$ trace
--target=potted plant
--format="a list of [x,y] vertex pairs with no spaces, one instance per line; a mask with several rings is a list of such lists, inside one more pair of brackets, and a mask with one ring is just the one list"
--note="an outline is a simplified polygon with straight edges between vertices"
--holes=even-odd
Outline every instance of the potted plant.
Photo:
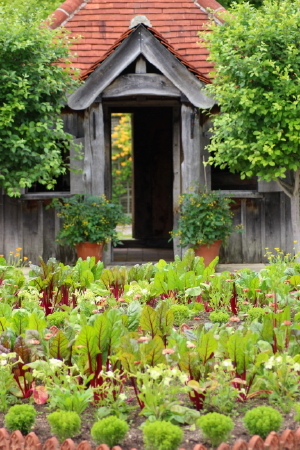
[[203,256],[205,265],[207,265],[219,254],[220,247],[226,240],[231,233],[239,227],[233,226],[233,213],[231,212],[230,205],[233,201],[232,199],[227,197],[219,191],[207,191],[200,187],[191,188],[190,192],[182,194],[179,198],[179,217],[178,228],[170,233],[172,238],[179,237],[179,242],[181,247],[191,246],[194,250],[196,256]]
[[63,227],[59,232],[56,239],[57,243],[62,244],[66,244],[72,246],[76,246],[77,256],[85,259],[89,256],[95,256],[97,261],[102,259],[103,248],[106,243],[111,242],[114,246],[120,242],[117,235],[116,228],[117,224],[121,224],[130,223],[130,218],[123,213],[121,204],[114,204],[107,200],[105,196],[90,196],[78,194],[66,199],[62,198],[53,200],[51,206],[54,206],[58,212],[58,216],[63,219]]

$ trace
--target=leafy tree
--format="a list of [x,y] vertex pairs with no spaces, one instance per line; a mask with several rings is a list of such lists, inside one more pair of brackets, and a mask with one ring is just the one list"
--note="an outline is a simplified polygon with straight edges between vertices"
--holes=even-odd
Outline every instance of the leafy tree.
[[131,114],[126,114],[118,113],[113,115],[119,117],[119,123],[114,128],[112,135],[112,176],[113,180],[112,193],[112,201],[115,203],[120,203],[121,197],[125,195],[129,186],[131,186],[132,178],[132,150],[131,127]]
[[295,241],[300,241],[299,188],[300,166],[300,116],[299,112],[300,90],[300,0],[265,0],[261,8],[256,9],[248,3],[236,4],[230,13],[224,13],[224,25],[211,24],[212,33],[201,33],[201,39],[205,40],[210,50],[210,58],[215,64],[216,70],[213,83],[208,89],[220,105],[222,113],[214,117],[214,136],[208,148],[211,153],[209,163],[229,168],[231,172],[240,172],[243,179],[255,175],[266,181],[276,180],[291,200],[293,236]]
[[63,153],[68,150],[70,136],[63,131],[63,122],[58,116],[64,101],[65,92],[73,88],[75,84],[74,77],[70,76],[69,70],[60,68],[56,62],[67,59],[69,39],[63,30],[50,30],[46,23],[40,22],[41,13],[34,8],[30,10],[26,7],[21,10],[21,5],[16,9],[14,4],[2,4],[0,11],[0,185],[11,196],[20,196],[20,187],[30,187],[36,180],[50,189],[54,186],[56,177],[65,172],[66,168],[63,162]]
[[[246,1],[244,0],[220,0],[219,4],[220,3],[221,3],[223,7],[227,9],[232,7],[235,3],[243,3]],[[262,5],[263,1],[264,0],[250,0],[249,3],[256,7],[260,7]]]
[[24,7],[24,0],[2,0],[1,5],[5,5],[6,8],[8,5],[13,6],[13,8],[21,13],[24,12],[24,8],[29,9],[43,19],[45,19],[59,7],[63,2],[63,0],[26,0],[26,6]]

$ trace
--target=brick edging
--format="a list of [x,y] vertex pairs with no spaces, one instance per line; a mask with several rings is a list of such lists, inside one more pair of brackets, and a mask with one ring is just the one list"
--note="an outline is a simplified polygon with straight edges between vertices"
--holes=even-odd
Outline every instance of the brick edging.
[[[85,440],[76,445],[72,439],[66,439],[61,445],[56,437],[48,438],[43,445],[37,436],[34,432],[30,432],[25,438],[20,431],[15,431],[11,434],[4,428],[0,428],[0,450],[86,450],[94,450],[90,442]],[[256,435],[247,442],[243,440],[237,440],[232,447],[225,443],[221,443],[217,450],[300,450],[300,427],[294,432],[289,429],[284,430],[282,434],[278,434],[272,431],[265,440]],[[196,444],[192,450],[208,450],[205,446],[201,444]],[[96,447],[96,450],[110,450],[106,443]],[[114,446],[111,450],[122,450],[121,446]],[[183,447],[178,450],[185,450]],[[130,450],[138,450],[134,448]]]

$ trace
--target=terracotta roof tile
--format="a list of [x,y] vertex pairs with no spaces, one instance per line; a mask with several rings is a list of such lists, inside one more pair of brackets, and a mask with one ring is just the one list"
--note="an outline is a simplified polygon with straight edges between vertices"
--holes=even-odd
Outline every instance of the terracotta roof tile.
[[212,63],[206,60],[207,50],[197,44],[198,38],[197,33],[207,23],[209,18],[206,8],[219,12],[223,8],[216,0],[169,0],[157,1],[115,0],[111,1],[103,0],[67,0],[52,14],[53,20],[52,29],[62,24],[74,35],[79,35],[83,37],[71,48],[77,57],[74,61],[74,67],[80,68],[85,73],[98,65],[124,38],[123,36],[130,32],[129,27],[131,19],[138,15],[146,15],[152,25],[151,31],[173,54],[201,79],[201,74],[205,75],[202,79],[207,81],[207,74],[213,70]]

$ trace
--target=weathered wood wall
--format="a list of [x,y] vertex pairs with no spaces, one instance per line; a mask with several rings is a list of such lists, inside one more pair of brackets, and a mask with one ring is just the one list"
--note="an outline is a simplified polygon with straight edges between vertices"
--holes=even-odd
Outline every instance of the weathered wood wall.
[[45,209],[52,202],[47,194],[43,196],[40,194],[32,195],[33,198],[29,200],[24,198],[14,199],[2,194],[0,197],[0,222],[1,226],[0,233],[0,253],[5,255],[8,258],[10,251],[14,251],[21,246],[22,250],[22,256],[26,256],[33,263],[38,263],[38,256],[42,256],[45,261],[51,257],[55,257],[63,262],[70,263],[75,260],[75,250],[67,246],[58,246],[55,242],[55,237],[61,225],[61,221],[57,216],[54,209]]
[[233,205],[234,217],[234,224],[243,224],[243,232],[239,233],[233,233],[230,237],[226,246],[222,248],[220,257],[222,263],[245,263],[266,262],[266,246],[272,251],[278,247],[286,253],[292,253],[293,247],[290,213],[290,199],[282,192],[277,192],[273,193],[260,193],[244,198],[235,198],[235,205]]
[[[228,241],[228,245],[221,250],[221,263],[257,263],[267,261],[264,257],[266,247],[273,249],[279,247],[286,253],[292,252],[293,246],[290,219],[290,201],[284,193],[280,192],[270,193],[252,194],[253,197],[235,198],[234,213],[234,220],[236,224],[242,223],[244,227],[244,233],[234,233]],[[53,256],[64,263],[72,263],[75,259],[75,253],[72,248],[56,246],[55,241],[55,236],[60,226],[60,222],[53,209],[45,209],[50,202],[49,195],[36,194],[35,198],[30,199],[26,198],[14,199],[10,198],[5,195],[0,195],[0,253],[8,256],[9,252],[19,247],[23,247],[23,255],[27,256],[33,263],[37,263],[37,256],[41,255],[45,260]]]

